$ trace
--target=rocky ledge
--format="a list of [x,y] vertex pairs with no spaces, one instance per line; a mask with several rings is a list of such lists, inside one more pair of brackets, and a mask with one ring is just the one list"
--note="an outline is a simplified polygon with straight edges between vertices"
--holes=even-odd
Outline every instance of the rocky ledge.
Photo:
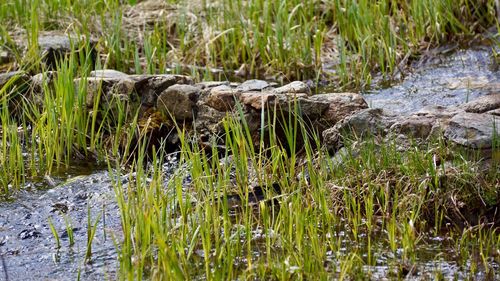
[[[96,97],[100,93],[99,104],[100,110],[115,110],[117,100],[127,102],[130,108],[139,109],[139,118],[146,119],[157,113],[162,113],[162,126],[170,128],[169,134],[176,133],[175,126],[183,126],[189,130],[195,132],[200,142],[209,145],[216,143],[213,137],[224,133],[223,122],[224,118],[230,115],[239,118],[244,118],[256,141],[260,138],[262,117],[275,116],[283,118],[299,115],[308,128],[319,134],[323,145],[331,151],[336,151],[342,147],[344,133],[353,133],[359,136],[370,134],[398,140],[402,145],[410,140],[425,141],[437,136],[443,136],[447,142],[469,148],[483,151],[487,157],[491,157],[500,127],[500,93],[493,93],[458,106],[442,107],[437,106],[427,107],[409,116],[399,115],[381,109],[369,108],[362,95],[355,93],[329,93],[312,95],[311,90],[306,83],[296,81],[280,87],[261,80],[250,80],[240,84],[223,81],[204,82],[195,84],[190,77],[181,75],[130,75],[114,70],[97,70],[91,72],[88,78],[78,78],[74,80],[75,89],[86,92],[85,103],[90,112],[95,107]],[[30,76],[21,72],[0,74],[0,89],[9,82],[9,87],[18,87],[35,100],[40,100],[43,88],[51,86],[58,73],[50,72]],[[170,135],[166,145],[178,145],[178,138]],[[276,125],[274,129],[278,138],[283,129]]]

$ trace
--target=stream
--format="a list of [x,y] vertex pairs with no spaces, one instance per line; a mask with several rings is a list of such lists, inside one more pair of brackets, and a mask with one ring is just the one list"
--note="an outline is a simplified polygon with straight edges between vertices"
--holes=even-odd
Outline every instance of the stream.
[[[115,242],[119,243],[122,234],[119,209],[116,202],[110,174],[106,169],[76,163],[59,175],[53,176],[57,186],[49,187],[44,181],[27,183],[25,188],[15,194],[13,200],[0,202],[0,280],[89,280],[113,280],[117,278],[118,264],[118,256]],[[411,114],[426,106],[433,105],[457,105],[500,90],[500,74],[493,63],[491,48],[479,47],[474,49],[458,50],[450,54],[437,56],[427,61],[413,64],[415,70],[398,84],[389,88],[366,91],[364,96],[371,107],[383,108],[398,114]],[[418,278],[438,268],[442,270],[445,278],[466,278],[468,269],[460,268],[445,253],[449,251],[439,236],[428,242],[427,246],[418,250]],[[386,257],[383,253],[378,259],[375,266],[370,268],[375,278],[386,278],[390,268],[383,264]],[[93,224],[97,221],[96,233],[92,243],[92,255],[86,258],[87,246],[87,224]],[[50,217],[61,240],[59,249],[49,225]],[[386,245],[381,242],[372,244],[373,251],[384,253]],[[71,247],[67,227],[72,227],[75,243]],[[125,187],[129,177],[125,175],[119,178]],[[350,246],[346,245],[345,250],[348,254]],[[326,259],[335,260],[334,254]],[[496,263],[496,270],[500,273],[500,267]],[[352,241],[346,236],[346,243]]]

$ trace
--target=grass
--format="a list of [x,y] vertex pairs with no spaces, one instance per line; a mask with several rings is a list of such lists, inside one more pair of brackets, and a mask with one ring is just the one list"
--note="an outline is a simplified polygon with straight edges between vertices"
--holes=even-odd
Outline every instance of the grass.
[[[44,77],[41,89],[32,92],[18,75],[1,88],[0,195],[6,198],[29,181],[42,177],[78,158],[106,162],[118,180],[123,173],[131,178],[125,187],[120,180],[113,182],[122,222],[123,241],[119,241],[119,278],[128,280],[239,279],[349,279],[376,278],[379,265],[388,265],[384,276],[400,280],[423,266],[421,260],[434,261],[438,266],[455,263],[462,278],[474,278],[482,274],[495,279],[495,268],[499,263],[500,236],[497,224],[485,222],[500,203],[498,163],[494,161],[488,171],[478,172],[482,164],[475,158],[449,148],[439,138],[426,146],[413,145],[411,149],[402,152],[392,143],[377,144],[377,138],[346,141],[346,155],[340,164],[319,147],[319,136],[310,130],[296,114],[262,113],[261,138],[255,140],[246,125],[240,108],[235,116],[228,115],[224,122],[226,151],[215,145],[208,151],[200,148],[184,128],[178,127],[181,144],[178,166],[172,174],[165,174],[163,163],[167,155],[160,144],[151,151],[148,143],[150,122],[141,120],[133,105],[119,100],[106,100],[101,89],[96,92],[91,107],[87,106],[87,76],[92,68],[110,68],[137,73],[189,72],[200,79],[229,78],[233,77],[214,77],[213,68],[220,68],[229,73],[237,69],[242,76],[267,77],[285,81],[293,79],[328,80],[340,89],[369,87],[375,74],[390,80],[423,50],[435,45],[474,37],[496,23],[495,1],[449,0],[434,1],[362,0],[300,1],[167,1],[166,19],[138,27],[130,24],[131,10],[116,0],[57,1],[53,0],[7,0],[0,7],[0,43],[15,56],[16,63],[7,67],[32,74],[47,70],[38,52],[38,35],[45,31],[64,30],[96,40],[97,60],[92,59],[90,41],[73,42],[71,55],[57,62],[55,78]],[[92,218],[88,214],[86,262],[92,258],[92,242],[100,218]],[[23,51],[15,45],[17,31],[25,34],[29,47]],[[449,278],[437,269],[426,273],[431,278]],[[263,190],[263,200],[255,201],[256,186]],[[281,135],[266,128],[281,128]],[[56,241],[59,236],[49,220]],[[289,108],[288,112],[300,112],[299,108]],[[78,84],[73,83],[76,77],[82,78]],[[70,236],[71,224],[65,223]]]
[[[365,88],[370,86],[373,77],[381,75],[387,80],[393,79],[395,74],[402,72],[407,64],[424,50],[441,43],[460,42],[478,35],[497,24],[495,0],[474,1],[470,0],[414,0],[410,1],[390,0],[376,1],[358,0],[301,1],[297,0],[273,1],[189,1],[181,0],[157,2],[152,8],[143,2],[131,7],[116,0],[90,0],[74,3],[66,1],[40,0],[27,2],[23,0],[6,0],[0,11],[0,18],[4,27],[0,30],[3,43],[18,58],[21,68],[32,68],[37,59],[37,35],[43,31],[60,30],[97,39],[97,49],[103,61],[101,66],[129,72],[142,73],[187,72],[203,79],[227,79],[233,76],[232,72],[239,69],[238,73],[246,77],[263,77],[285,81],[296,79],[307,79],[328,81],[338,88]],[[19,48],[15,48],[14,31],[21,31],[26,34],[29,48],[24,56]],[[135,16],[142,12],[153,15],[146,19]],[[215,74],[209,69],[223,69],[225,74]]]
[[[130,280],[198,279],[205,278],[210,280],[233,279],[323,279],[327,278],[354,279],[370,276],[381,262],[389,266],[388,276],[394,274],[400,278],[422,266],[420,259],[434,239],[444,239],[445,243],[439,246],[446,261],[459,263],[462,273],[472,279],[480,271],[492,276],[495,252],[499,245],[498,229],[488,224],[480,224],[476,227],[457,224],[456,206],[450,204],[452,200],[470,207],[480,197],[492,198],[485,210],[498,204],[498,180],[497,167],[493,167],[487,177],[473,172],[475,161],[460,157],[437,141],[426,147],[415,146],[407,152],[399,152],[394,145],[376,146],[374,140],[358,141],[359,150],[349,152],[343,164],[337,165],[323,152],[315,153],[310,143],[305,142],[305,155],[295,155],[276,142],[267,148],[253,146],[245,127],[230,117],[225,122],[227,150],[224,154],[215,148],[209,152],[203,151],[188,141],[184,141],[180,154],[179,167],[173,175],[165,175],[162,171],[162,152],[146,170],[140,156],[134,166],[134,178],[128,186],[115,183],[125,237],[120,252],[120,270],[122,278]],[[281,187],[281,195],[269,188],[263,193],[266,200],[251,206],[252,185],[269,186],[276,183]],[[235,210],[230,208],[230,199],[235,193],[241,199],[240,207]],[[435,166],[436,156],[453,159],[448,163]],[[287,141],[294,143],[300,134],[290,134]],[[281,119],[270,116],[267,122],[276,122]],[[222,160],[231,155],[230,166]],[[302,122],[297,122],[296,130],[302,130]],[[473,263],[476,269],[464,270]],[[270,140],[277,137],[270,131]],[[469,209],[458,210],[466,215]]]

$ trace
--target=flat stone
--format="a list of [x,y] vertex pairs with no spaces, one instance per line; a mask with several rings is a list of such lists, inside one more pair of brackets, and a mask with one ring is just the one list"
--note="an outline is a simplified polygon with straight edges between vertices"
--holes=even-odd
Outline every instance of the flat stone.
[[490,114],[469,113],[465,112],[464,113],[460,113],[451,118],[448,125],[444,131],[444,135],[447,140],[463,146],[475,149],[485,149],[492,148],[494,133],[498,134],[500,131],[500,118]]
[[157,109],[165,115],[173,118],[178,121],[191,120],[196,117],[197,111],[196,103],[199,97],[200,89],[196,87],[189,85],[183,85],[178,84],[171,86],[161,93],[159,97],[157,103]]
[[466,112],[475,113],[482,113],[500,108],[500,93],[495,93],[497,94],[492,94],[480,97],[472,101],[467,103],[460,106],[460,108],[466,111]]
[[207,82],[202,82],[195,84],[195,86],[201,88],[202,90],[204,89],[208,89],[217,87],[222,86],[228,86],[230,85],[229,81],[205,81]]
[[102,70],[95,70],[90,72],[89,77],[107,78],[120,79],[127,79],[129,75],[119,71],[110,69],[106,69]]
[[251,79],[253,80],[248,80],[237,86],[237,89],[242,92],[259,91],[261,91],[266,88],[269,87],[269,83],[265,81],[261,80]]
[[295,81],[288,84],[278,88],[274,89],[275,92],[279,94],[294,93],[303,93],[309,95],[311,94],[311,90],[307,84],[301,81]]

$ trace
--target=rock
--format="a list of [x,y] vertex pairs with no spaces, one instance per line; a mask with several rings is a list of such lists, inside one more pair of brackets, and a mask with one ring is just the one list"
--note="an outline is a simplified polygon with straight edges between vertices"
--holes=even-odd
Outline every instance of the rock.
[[[306,116],[310,119],[318,119],[325,111],[329,105],[327,101],[319,99],[310,99],[307,95],[302,93],[296,94],[288,93],[290,94],[277,94],[271,91],[266,91],[262,92],[251,92],[241,93],[240,98],[240,103],[257,111],[261,111],[263,109],[273,111],[280,110],[278,111],[289,113],[295,112],[296,108],[298,109],[302,116]],[[297,108],[295,104],[295,103],[297,103]]]
[[106,109],[102,105],[110,106],[114,98],[123,101],[138,101],[138,98],[135,93],[135,83],[132,79],[110,78],[88,77],[87,79],[79,78],[75,79],[74,82],[76,91],[78,91],[82,83],[87,93],[86,98],[86,106],[89,108],[93,108],[96,96],[97,96],[101,90],[101,109]]
[[31,79],[31,100],[37,105],[42,106],[44,102],[44,98],[43,93],[45,87],[49,88],[53,88],[54,85],[54,81],[56,77],[57,73],[56,71],[47,71],[34,75]]
[[299,98],[304,98],[308,96],[305,94],[287,94],[289,95],[281,94],[277,94],[271,91],[267,91],[265,92],[247,92],[241,93],[240,98],[240,102],[244,105],[248,106],[254,109],[259,111],[263,108],[267,109],[271,106],[278,105],[284,109],[285,102],[287,107],[289,103]]
[[494,115],[496,116],[500,116],[500,108],[496,108],[498,109],[491,110],[486,113],[488,114]]
[[399,121],[393,124],[390,128],[390,132],[397,134],[402,134],[408,137],[413,138],[426,139],[432,134],[433,130],[437,124],[438,119],[432,116],[410,116]]
[[183,85],[178,84],[171,86],[161,93],[159,97],[157,103],[157,109],[165,115],[173,118],[178,121],[193,120],[196,116],[197,112],[197,108],[196,104],[200,91],[200,89],[190,85]]
[[105,69],[103,70],[95,70],[90,72],[89,77],[105,78],[122,79],[126,79],[130,76],[120,71],[109,69]]
[[[10,113],[11,114],[16,114],[23,110],[22,105],[22,100],[30,86],[30,76],[22,71],[11,71],[13,72],[1,73],[0,76],[0,89],[3,93],[2,98],[6,99]],[[0,103],[0,109],[2,106],[1,101]]]
[[72,51],[72,47],[79,52],[87,51],[90,52],[83,55],[86,56],[90,56],[91,61],[95,61],[96,53],[94,47],[96,43],[93,41],[88,42],[90,48],[86,51],[85,48],[76,48],[86,43],[87,39],[85,37],[81,37],[73,35],[57,33],[54,32],[42,33],[38,38],[38,43],[43,61],[47,68],[55,69],[59,60],[70,55]]
[[465,113],[459,113],[450,119],[448,127],[444,130],[444,135],[447,140],[463,146],[475,149],[485,149],[492,148],[493,143],[494,133],[498,134],[500,131],[500,118],[493,115],[463,112]]
[[21,71],[10,71],[12,72],[0,73],[0,89],[1,89],[10,81],[12,87],[18,87],[24,85],[29,82],[30,78],[25,72]]
[[203,104],[199,104],[198,107],[197,117],[196,124],[196,128],[200,133],[200,135],[215,135],[224,133],[224,129],[221,122],[227,114],[226,112],[220,111],[210,106]]
[[278,88],[274,89],[274,92],[279,94],[294,93],[303,93],[309,95],[311,94],[311,90],[307,84],[301,81],[295,81],[288,84]]
[[248,80],[237,86],[237,90],[241,91],[241,92],[260,91],[261,91],[266,88],[269,87],[269,83],[265,82],[267,81],[252,79],[254,80]]
[[333,93],[329,94],[320,94],[309,97],[309,99],[320,102],[324,102],[329,104],[328,108],[323,114],[321,122],[326,126],[332,126],[346,117],[352,114],[368,107],[366,102],[361,95],[354,93]]
[[56,77],[57,73],[56,71],[44,71],[46,72],[36,74],[31,78],[31,82],[32,90],[40,93],[45,85],[51,85],[53,81]]
[[472,101],[462,105],[462,106],[459,107],[467,112],[474,113],[482,113],[500,108],[500,93],[496,93],[498,94],[492,94],[484,96],[483,96]]
[[187,76],[181,75],[173,75],[166,74],[162,75],[132,75],[128,77],[136,82],[135,87],[136,91],[141,98],[141,104],[144,108],[148,108],[156,106],[158,97],[161,93],[169,87],[178,84],[192,84],[193,82],[191,78]]
[[207,89],[214,88],[221,86],[228,86],[230,85],[229,81],[208,81],[206,82],[201,82],[196,84],[195,86],[198,87],[203,90],[203,89]]
[[6,64],[12,61],[13,61],[13,57],[10,55],[8,51],[3,49],[0,46],[0,65]]
[[348,133],[352,134],[358,137],[369,135],[378,135],[383,136],[387,135],[389,129],[396,121],[396,117],[379,108],[368,108],[357,112],[354,114],[347,117],[342,121],[337,123],[334,127],[324,130],[322,134],[324,144],[329,151],[336,151],[343,146],[343,134]]
[[239,98],[241,93],[238,91],[227,86],[223,85],[223,86],[216,87],[210,90],[208,94],[204,99],[204,103],[209,106],[221,112],[230,111],[234,108],[236,102]]

